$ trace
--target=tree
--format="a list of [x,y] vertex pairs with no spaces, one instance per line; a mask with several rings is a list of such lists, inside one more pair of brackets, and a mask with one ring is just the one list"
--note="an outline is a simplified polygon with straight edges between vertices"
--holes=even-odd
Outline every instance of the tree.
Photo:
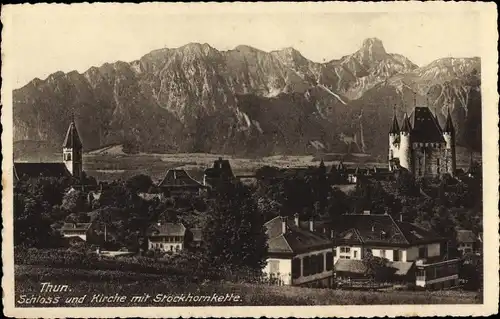
[[65,210],[71,212],[76,212],[86,210],[86,201],[83,192],[82,192],[78,190],[72,189],[66,193],[63,198],[61,207]]
[[252,197],[248,187],[240,183],[226,183],[225,185],[218,188],[216,192],[216,197],[207,222],[203,230],[203,235],[206,246],[206,256],[207,260],[211,266],[228,266],[235,269],[242,268],[247,268],[260,271],[264,265],[267,252],[267,239],[264,228],[264,217],[259,211],[255,202]]
[[26,180],[22,180],[17,183],[14,189],[14,244],[38,248],[53,247],[59,245],[60,236],[53,230],[51,226],[56,220],[56,216],[62,215],[59,210],[65,189],[71,185],[71,179],[65,178],[31,178]]
[[367,252],[363,258],[363,264],[365,265],[366,269],[365,275],[369,276],[372,280],[379,281],[388,281],[393,273],[394,272],[392,268],[387,266],[389,262],[388,259],[375,256],[371,253]]
[[397,187],[399,194],[404,195],[410,195],[414,194],[415,190],[415,181],[414,177],[411,173],[411,172],[403,168],[401,168],[396,175],[396,181]]
[[132,177],[126,181],[126,187],[133,191],[134,192],[148,192],[149,189],[153,186],[153,182],[150,176],[144,175],[145,174],[140,174]]

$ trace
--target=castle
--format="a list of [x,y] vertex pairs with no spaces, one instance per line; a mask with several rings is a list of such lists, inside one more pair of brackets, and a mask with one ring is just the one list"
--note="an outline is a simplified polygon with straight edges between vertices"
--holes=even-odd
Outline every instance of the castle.
[[391,127],[389,133],[389,166],[390,170],[394,170],[398,166],[406,169],[417,177],[427,177],[440,176],[447,173],[454,177],[456,170],[455,132],[449,109],[448,112],[444,129],[442,129],[437,119],[428,107],[415,107],[409,118],[405,112],[401,128],[399,127],[397,118],[395,112],[394,114]]
[[71,176],[79,180],[81,179],[83,174],[82,161],[82,154],[83,146],[77,130],[74,119],[73,117],[68,129],[62,147],[62,162],[49,163],[35,162],[30,163],[26,162],[14,162],[14,176],[16,181],[23,178],[52,177],[69,177]]

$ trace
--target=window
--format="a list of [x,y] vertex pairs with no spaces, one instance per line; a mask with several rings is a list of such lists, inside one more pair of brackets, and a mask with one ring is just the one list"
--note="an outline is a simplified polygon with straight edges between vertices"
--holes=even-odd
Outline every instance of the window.
[[333,258],[334,256],[332,252],[327,252],[326,257],[326,270],[329,271],[333,269]]
[[423,258],[427,257],[427,250],[425,246],[423,247],[419,247],[419,258]]
[[298,258],[293,258],[292,261],[292,278],[295,279],[299,278],[301,275],[301,260]]
[[400,261],[400,251],[398,250],[393,250],[393,261]]
[[436,160],[437,170],[438,175],[440,172],[440,160],[439,158]]
[[340,247],[340,252],[341,254],[346,253],[350,253],[350,247]]
[[357,251],[353,251],[353,258],[356,259],[357,257]]
[[318,273],[321,273],[325,271],[325,266],[324,253],[323,255],[322,253],[317,255],[317,261],[318,265],[317,270]]
[[65,160],[67,161],[71,161],[71,153],[67,153],[63,154],[65,155]]
[[310,273],[310,258],[309,256],[307,256],[302,259],[303,264],[303,276],[308,276]]

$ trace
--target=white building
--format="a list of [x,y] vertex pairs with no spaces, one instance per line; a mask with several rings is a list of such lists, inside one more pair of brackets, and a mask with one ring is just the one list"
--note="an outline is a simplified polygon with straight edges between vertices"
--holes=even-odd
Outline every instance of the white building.
[[[458,281],[458,259],[446,260],[443,249],[446,244],[446,240],[432,232],[407,222],[394,220],[390,215],[371,214],[368,210],[360,214],[343,215],[338,218],[333,226],[335,233],[335,268],[337,275],[353,276],[360,275],[359,261],[370,253],[374,256],[388,259],[388,266],[393,268],[396,276],[405,281],[415,282],[418,286],[434,288],[455,286]],[[425,273],[420,273],[421,269],[425,269]],[[415,271],[420,272],[416,278]],[[443,264],[447,265],[443,271]],[[352,274],[349,269],[353,269]]]
[[155,250],[165,252],[177,252],[183,250],[185,245],[185,240],[186,230],[185,226],[181,223],[158,223],[150,226],[147,232],[148,242],[148,250]]
[[285,217],[277,217],[267,222],[265,225],[267,229],[268,241],[268,256],[267,264],[264,269],[264,273],[273,281],[278,284],[285,285],[295,285],[321,287],[328,287],[331,283],[333,272],[333,261],[332,240],[313,231],[314,225],[311,220],[309,229],[301,229],[297,215],[293,221]]
[[90,223],[66,223],[62,226],[61,231],[61,233],[64,238],[68,238],[77,237],[85,241],[91,241],[93,238],[94,233],[92,225],[94,224]]

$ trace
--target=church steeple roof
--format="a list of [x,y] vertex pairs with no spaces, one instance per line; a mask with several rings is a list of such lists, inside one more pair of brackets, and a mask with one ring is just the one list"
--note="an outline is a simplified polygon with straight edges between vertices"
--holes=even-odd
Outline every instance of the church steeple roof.
[[390,134],[398,134],[400,132],[399,127],[398,120],[397,122],[396,112],[394,112],[393,118],[391,126],[389,133]]
[[65,139],[63,145],[64,148],[82,148],[82,143],[77,130],[74,119],[74,116],[72,116],[72,120],[68,128]]
[[444,131],[444,132],[448,132],[450,133],[454,132],[454,128],[453,123],[450,112],[449,108],[448,107],[448,112],[445,126]]
[[401,132],[407,132],[407,133],[411,132],[411,125],[409,119],[407,115],[407,113],[405,113],[403,121],[403,125],[401,129]]

